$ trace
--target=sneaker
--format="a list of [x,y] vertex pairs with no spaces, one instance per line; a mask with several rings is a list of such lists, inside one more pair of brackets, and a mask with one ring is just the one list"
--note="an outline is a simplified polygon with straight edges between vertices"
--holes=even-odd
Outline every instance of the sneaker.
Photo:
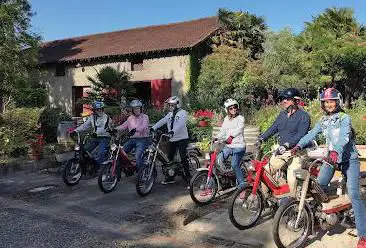
[[206,188],[208,189],[204,189],[200,192],[200,196],[204,197],[207,196],[212,196],[213,192],[211,188]]
[[366,248],[366,237],[363,237],[359,239],[357,246],[357,248]]
[[175,182],[174,178],[168,178],[161,182],[162,185],[172,184],[175,183]]

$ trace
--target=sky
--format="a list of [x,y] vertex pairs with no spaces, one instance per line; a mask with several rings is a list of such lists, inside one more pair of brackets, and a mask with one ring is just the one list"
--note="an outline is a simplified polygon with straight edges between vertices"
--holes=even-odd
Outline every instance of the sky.
[[247,11],[258,16],[264,17],[267,24],[271,30],[277,31],[290,26],[295,33],[299,33],[303,29],[305,21],[311,21],[313,16],[315,16],[329,7],[350,7],[354,9],[357,20],[361,23],[366,24],[366,0],[261,0],[149,0],[57,0],[29,0],[36,15],[32,19],[33,30],[41,35],[44,41],[47,41],[78,36],[119,30],[145,26],[171,23],[189,20],[216,15],[218,8],[225,8],[235,11]]

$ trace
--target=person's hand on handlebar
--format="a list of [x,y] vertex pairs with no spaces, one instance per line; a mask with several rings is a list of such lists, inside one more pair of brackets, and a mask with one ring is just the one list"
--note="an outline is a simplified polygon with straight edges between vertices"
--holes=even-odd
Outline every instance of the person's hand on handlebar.
[[131,129],[128,133],[129,138],[130,137],[134,135],[136,132],[136,128]]
[[171,131],[166,134],[171,138],[174,136],[174,131]]

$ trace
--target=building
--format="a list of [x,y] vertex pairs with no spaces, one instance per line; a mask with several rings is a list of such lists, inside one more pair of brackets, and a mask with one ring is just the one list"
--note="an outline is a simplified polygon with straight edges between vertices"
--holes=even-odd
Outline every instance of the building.
[[40,51],[40,62],[43,73],[42,81],[47,87],[49,91],[49,103],[55,107],[61,107],[74,116],[80,116],[84,108],[76,103],[90,87],[86,76],[93,77],[98,69],[108,65],[129,72],[137,90],[137,96],[157,107],[161,107],[165,99],[173,94],[182,96],[189,91],[192,74],[192,65],[197,65],[200,58],[210,52],[209,42],[210,38],[219,28],[216,17],[209,17],[190,21],[111,32],[84,36],[53,41],[42,44]]

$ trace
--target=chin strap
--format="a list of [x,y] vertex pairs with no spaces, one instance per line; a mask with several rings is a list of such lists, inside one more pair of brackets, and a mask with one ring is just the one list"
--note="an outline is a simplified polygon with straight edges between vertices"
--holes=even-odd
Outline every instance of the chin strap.
[[287,107],[286,111],[288,112],[286,113],[290,113],[294,110],[298,110],[299,109],[297,105],[295,104],[293,105],[292,105],[288,107]]

